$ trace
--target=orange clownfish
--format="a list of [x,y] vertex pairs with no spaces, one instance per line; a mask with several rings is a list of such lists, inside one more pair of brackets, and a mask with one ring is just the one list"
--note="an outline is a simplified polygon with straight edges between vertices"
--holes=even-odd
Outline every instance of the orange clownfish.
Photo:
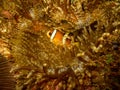
[[64,46],[62,45],[70,46],[71,42],[71,40],[69,36],[67,35],[69,34],[64,34],[64,33],[60,31],[55,29],[56,30],[50,30],[47,32],[47,36],[51,39],[49,40],[56,45],[59,45]]

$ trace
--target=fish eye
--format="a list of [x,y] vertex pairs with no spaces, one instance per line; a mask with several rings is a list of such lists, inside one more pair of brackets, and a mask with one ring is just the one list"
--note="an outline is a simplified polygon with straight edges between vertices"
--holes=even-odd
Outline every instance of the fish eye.
[[52,32],[47,33],[49,34],[50,37],[52,34]]
[[48,31],[47,34],[48,37],[51,37],[52,33],[51,31]]

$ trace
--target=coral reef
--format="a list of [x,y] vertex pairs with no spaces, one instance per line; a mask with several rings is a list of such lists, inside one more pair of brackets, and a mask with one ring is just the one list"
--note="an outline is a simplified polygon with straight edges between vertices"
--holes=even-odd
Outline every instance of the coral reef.
[[[16,90],[120,90],[120,55],[119,57],[120,50],[120,0],[3,0],[0,4],[0,26],[1,32],[0,30],[1,40],[7,42],[4,47],[8,46],[7,47],[9,53],[7,54],[6,58],[12,59],[12,65],[11,72],[16,80]],[[65,44],[68,40],[70,41],[69,46]],[[5,56],[4,52],[0,52]],[[58,42],[60,44],[54,44]]]
[[0,56],[0,90],[15,90],[15,86],[16,86],[15,80],[12,74],[9,72],[11,67],[8,60],[6,60],[1,54]]

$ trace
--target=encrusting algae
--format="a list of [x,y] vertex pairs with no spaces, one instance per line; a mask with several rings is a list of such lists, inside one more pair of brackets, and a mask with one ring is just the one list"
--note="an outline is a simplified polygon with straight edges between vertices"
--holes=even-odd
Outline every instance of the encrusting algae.
[[119,79],[120,73],[120,55],[119,57],[120,49],[120,4],[119,0],[3,0],[0,3],[0,35],[1,35],[0,39],[5,41],[8,50],[9,54],[6,55],[2,52],[0,52],[3,55],[8,59],[12,60],[11,64],[12,64],[11,72],[16,80],[16,90],[119,90],[120,88],[120,77]]

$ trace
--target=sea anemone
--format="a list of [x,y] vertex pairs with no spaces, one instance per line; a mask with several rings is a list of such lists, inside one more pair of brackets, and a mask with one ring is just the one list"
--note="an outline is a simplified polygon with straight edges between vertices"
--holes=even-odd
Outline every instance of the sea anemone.
[[[120,51],[120,31],[119,33],[120,27],[120,5],[119,1],[115,0],[107,1],[109,0],[103,0],[99,1],[95,0],[40,0],[25,0],[27,1],[21,0],[15,1],[9,1],[9,5],[6,7],[10,7],[13,5],[12,9],[7,8],[12,17],[12,19],[9,18],[5,19],[2,15],[2,24],[6,26],[6,28],[9,32],[9,37],[5,37],[7,38],[12,59],[13,59],[11,71],[16,79],[16,90],[95,90],[99,89],[102,90],[106,90],[119,89],[119,80],[117,80],[119,77],[119,70],[120,58],[118,54]],[[57,30],[65,35],[71,36],[71,45],[70,43],[71,49],[63,45],[56,45],[47,37],[47,33],[51,30]],[[10,26],[12,27],[7,27],[7,19]],[[5,0],[1,3],[7,3],[5,2],[9,0]],[[4,4],[2,8],[6,8],[4,5]]]

